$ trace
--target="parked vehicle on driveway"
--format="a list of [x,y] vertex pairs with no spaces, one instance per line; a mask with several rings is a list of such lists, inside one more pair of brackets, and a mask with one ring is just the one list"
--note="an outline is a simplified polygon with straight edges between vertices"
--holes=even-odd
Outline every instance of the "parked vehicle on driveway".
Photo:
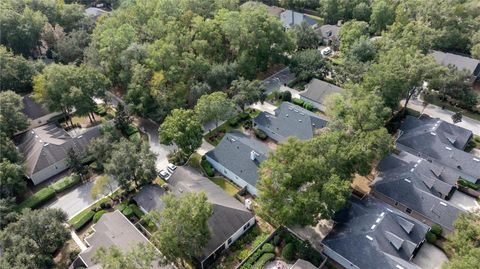
[[168,163],[167,165],[167,169],[170,173],[174,173],[172,172],[177,168],[174,164]]
[[332,49],[329,47],[327,47],[321,50],[321,54],[324,56],[327,56],[331,54],[332,53]]
[[160,169],[159,175],[161,178],[167,181],[168,181],[168,180],[171,176],[171,175],[167,170],[163,169],[161,171]]

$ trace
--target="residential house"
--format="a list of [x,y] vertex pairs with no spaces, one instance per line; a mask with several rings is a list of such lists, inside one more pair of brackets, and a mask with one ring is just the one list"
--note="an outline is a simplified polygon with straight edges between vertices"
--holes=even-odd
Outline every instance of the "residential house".
[[476,183],[480,180],[480,158],[464,151],[463,150],[469,142],[473,135],[471,131],[447,122],[425,116],[419,118],[407,116],[400,128],[399,136],[396,141],[397,149],[405,151],[418,156],[429,161],[434,161],[442,165],[461,171],[466,180]]
[[[173,173],[168,182],[168,188],[176,195],[181,195],[190,192],[205,192],[206,195],[213,208],[213,215],[207,220],[212,233],[212,237],[202,251],[202,255],[196,258],[198,267],[203,269],[212,264],[215,260],[224,250],[228,248],[244,233],[255,224],[255,217],[244,205],[228,194],[217,185],[208,179],[204,177],[189,167],[178,167]],[[166,193],[162,188],[153,185],[149,185],[143,187],[134,199],[141,209],[147,212],[155,210],[161,211],[164,207],[161,197]]]
[[324,46],[333,46],[331,45],[338,47],[340,38],[339,39],[340,26],[338,25],[330,25],[326,24],[319,27],[315,30],[316,34],[320,38],[321,42]]
[[238,131],[234,131],[226,134],[215,148],[205,154],[207,161],[211,163],[214,168],[219,172],[239,186],[246,189],[246,190],[253,195],[257,195],[256,184],[258,177],[258,166],[267,158],[268,148],[265,144],[253,139]]
[[22,112],[28,117],[29,121],[29,125],[28,130],[47,124],[52,118],[62,115],[60,112],[51,112],[44,106],[35,101],[30,95],[22,96],[22,101],[24,106]]
[[[98,249],[103,248],[107,249],[110,247],[114,246],[125,252],[131,251],[134,246],[141,243],[146,244],[150,244],[149,240],[119,211],[117,209],[116,211],[104,214],[97,223],[92,226],[93,233],[87,237],[84,240],[88,248],[79,254],[79,259],[74,262],[74,268],[85,266],[88,268],[101,268],[101,265],[97,264],[93,261],[93,257]],[[174,267],[170,265],[160,265],[158,261],[152,263],[151,269],[156,269],[173,269]]]
[[311,263],[307,261],[302,259],[298,259],[290,268],[291,269],[317,269],[319,268],[315,266]]
[[95,19],[101,16],[102,15],[106,14],[110,14],[110,12],[100,8],[96,7],[89,7],[85,9],[85,15],[95,18]]
[[25,158],[26,176],[36,185],[57,174],[67,169],[67,158],[69,150],[72,149],[79,154],[82,154],[91,140],[96,137],[100,136],[100,125],[87,129],[83,134],[73,137],[63,129],[53,124],[48,124],[33,129],[20,135],[17,139],[20,141],[18,148]]
[[314,113],[294,104],[287,102],[283,102],[274,112],[276,114],[271,114],[267,112],[261,112],[258,116],[253,119],[253,127],[264,132],[272,139],[278,142],[281,142],[292,136],[302,140],[307,140],[313,138],[316,132],[327,125],[327,120]]
[[295,26],[298,25],[302,24],[304,22],[308,24],[309,26],[314,27],[317,25],[317,22],[312,18],[302,13],[296,12],[292,10],[284,10],[280,15],[280,19],[282,22],[283,26],[286,30]]
[[374,198],[368,196],[362,199],[351,197],[349,201],[349,206],[338,212],[334,218],[335,224],[333,228],[323,241],[325,254],[331,259],[345,268],[368,269],[421,269],[411,261],[424,241],[426,233],[430,230],[428,226]]
[[344,89],[333,84],[314,78],[306,86],[304,91],[300,92],[300,99],[311,103],[318,109],[323,112],[327,111],[326,110],[326,106],[325,101],[328,96],[334,93],[338,93],[342,94],[346,91]]
[[438,64],[445,66],[453,66],[460,70],[466,70],[471,74],[474,81],[480,79],[480,60],[471,58],[469,57],[456,54],[438,51],[433,51],[432,55],[435,59]]
[[396,208],[429,225],[437,224],[442,227],[444,235],[448,234],[454,231],[453,223],[464,210],[455,204],[448,201],[456,190],[456,181],[462,176],[461,172],[421,158],[405,152],[401,152],[398,154],[392,154],[383,159],[378,166],[379,175],[372,184],[371,193],[374,196]]

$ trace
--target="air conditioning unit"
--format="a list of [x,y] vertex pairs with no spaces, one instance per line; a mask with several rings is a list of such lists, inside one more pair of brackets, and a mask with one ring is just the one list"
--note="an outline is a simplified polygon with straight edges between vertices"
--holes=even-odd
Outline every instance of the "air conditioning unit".
[[249,210],[253,209],[252,208],[252,200],[250,199],[245,199],[245,207]]

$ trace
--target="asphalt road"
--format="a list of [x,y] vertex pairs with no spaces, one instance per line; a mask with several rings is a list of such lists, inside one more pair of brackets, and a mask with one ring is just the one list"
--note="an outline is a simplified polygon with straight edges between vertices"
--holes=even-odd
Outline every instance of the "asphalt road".
[[157,155],[156,166],[157,170],[163,169],[167,167],[168,161],[167,157],[169,153],[177,148],[175,145],[165,145],[159,143],[159,138],[158,133],[159,125],[151,120],[141,118],[139,121],[139,126],[147,135],[149,139],[150,150]]
[[[60,197],[56,199],[47,205],[47,207],[52,208],[57,208],[61,209],[66,212],[69,219],[71,218],[84,209],[95,203],[97,199],[91,198],[91,190],[94,184],[95,178],[83,184],[82,184]],[[116,188],[117,184],[115,183],[113,187]]]

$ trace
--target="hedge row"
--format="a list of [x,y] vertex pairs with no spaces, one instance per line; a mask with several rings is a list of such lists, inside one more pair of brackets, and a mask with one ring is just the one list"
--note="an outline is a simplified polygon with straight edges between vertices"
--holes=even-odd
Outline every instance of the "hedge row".
[[295,104],[299,106],[301,106],[306,109],[310,111],[313,111],[314,109],[314,107],[312,103],[308,102],[298,98],[293,98],[292,101]]
[[214,170],[212,166],[207,160],[202,158],[201,163],[201,165],[203,169],[207,175],[207,176],[212,177],[214,176]]
[[266,140],[268,136],[267,135],[265,132],[259,129],[255,129],[254,132],[256,137],[260,139],[261,140]]
[[58,193],[63,191],[77,184],[81,181],[81,177],[79,175],[75,174],[71,174],[70,176],[65,177],[51,185],[52,188]]
[[253,265],[251,268],[252,269],[262,269],[266,263],[267,263],[274,260],[275,258],[275,254],[271,253],[264,253]]
[[[247,269],[251,268],[256,265],[258,261],[262,258],[264,254],[272,254],[274,258],[275,257],[274,252],[274,246],[269,243],[265,243],[262,247],[252,254],[248,259],[240,268],[241,269]],[[258,268],[262,268],[264,264],[263,263],[261,267]]]
[[16,207],[17,211],[20,211],[24,209],[24,208],[28,208],[35,209],[39,207],[55,196],[55,189],[51,187],[47,187],[42,189],[21,203]]
[[94,211],[90,210],[89,209],[86,213],[79,216],[78,220],[72,224],[73,229],[77,231],[79,230],[89,222],[90,222],[95,215],[96,214]]
[[99,219],[103,216],[103,214],[107,213],[107,211],[103,210],[99,210],[101,211],[96,212],[93,217],[93,222],[96,223],[97,223]]

